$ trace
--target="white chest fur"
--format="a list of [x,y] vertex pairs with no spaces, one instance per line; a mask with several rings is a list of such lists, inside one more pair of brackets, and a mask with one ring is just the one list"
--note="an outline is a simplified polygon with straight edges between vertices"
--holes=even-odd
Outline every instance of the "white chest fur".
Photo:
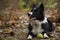
[[40,33],[43,31],[44,31],[41,27],[42,22],[43,23],[47,23],[47,18],[45,17],[43,21],[34,20],[30,20],[32,21],[30,22],[32,26],[33,30],[31,31],[35,34]]
[[41,28],[41,24],[40,21],[36,20],[34,21],[30,21],[33,23],[31,23],[33,30],[31,31],[35,34],[40,33],[43,31],[45,31]]

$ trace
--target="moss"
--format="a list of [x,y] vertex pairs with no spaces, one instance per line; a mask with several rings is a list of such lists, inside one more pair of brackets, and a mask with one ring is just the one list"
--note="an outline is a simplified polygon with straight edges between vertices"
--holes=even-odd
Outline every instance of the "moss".
[[10,37],[8,38],[6,39],[8,40],[14,40],[14,38]]
[[2,40],[1,36],[0,39],[1,40]]
[[19,0],[18,5],[20,9],[26,8],[26,4],[25,6],[26,3],[24,1],[20,1]]

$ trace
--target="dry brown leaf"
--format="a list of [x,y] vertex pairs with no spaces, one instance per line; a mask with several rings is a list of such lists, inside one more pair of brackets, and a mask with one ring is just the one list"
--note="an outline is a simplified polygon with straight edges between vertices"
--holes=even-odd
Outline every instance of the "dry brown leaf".
[[3,33],[8,33],[12,32],[12,29],[5,29],[4,28]]

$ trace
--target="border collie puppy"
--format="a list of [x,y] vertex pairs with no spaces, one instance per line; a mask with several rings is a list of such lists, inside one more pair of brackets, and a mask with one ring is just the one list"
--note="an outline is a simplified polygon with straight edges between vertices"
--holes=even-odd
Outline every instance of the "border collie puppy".
[[37,34],[42,33],[44,36],[44,38],[48,38],[50,35],[51,37],[50,32],[53,32],[55,28],[54,27],[51,21],[47,19],[48,18],[44,16],[44,6],[42,2],[41,4],[37,9],[36,6],[33,4],[31,12],[28,13],[29,19],[30,17],[29,23],[29,27],[28,25],[29,32],[27,38],[27,39],[31,39],[37,36]]

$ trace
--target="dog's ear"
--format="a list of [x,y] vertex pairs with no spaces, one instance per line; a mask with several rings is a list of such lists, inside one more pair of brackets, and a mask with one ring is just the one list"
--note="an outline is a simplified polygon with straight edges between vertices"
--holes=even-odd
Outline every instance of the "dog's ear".
[[40,16],[44,17],[44,6],[42,2],[39,7],[37,9],[38,15],[42,15]]
[[42,2],[39,7],[38,6],[39,11],[44,11],[44,6]]
[[33,16],[33,11],[37,10],[36,9],[36,5],[33,3],[31,6],[31,12],[28,12],[28,16],[31,17],[32,14]]
[[30,11],[34,11],[36,9],[36,5],[33,3],[31,6],[31,7],[32,10]]

